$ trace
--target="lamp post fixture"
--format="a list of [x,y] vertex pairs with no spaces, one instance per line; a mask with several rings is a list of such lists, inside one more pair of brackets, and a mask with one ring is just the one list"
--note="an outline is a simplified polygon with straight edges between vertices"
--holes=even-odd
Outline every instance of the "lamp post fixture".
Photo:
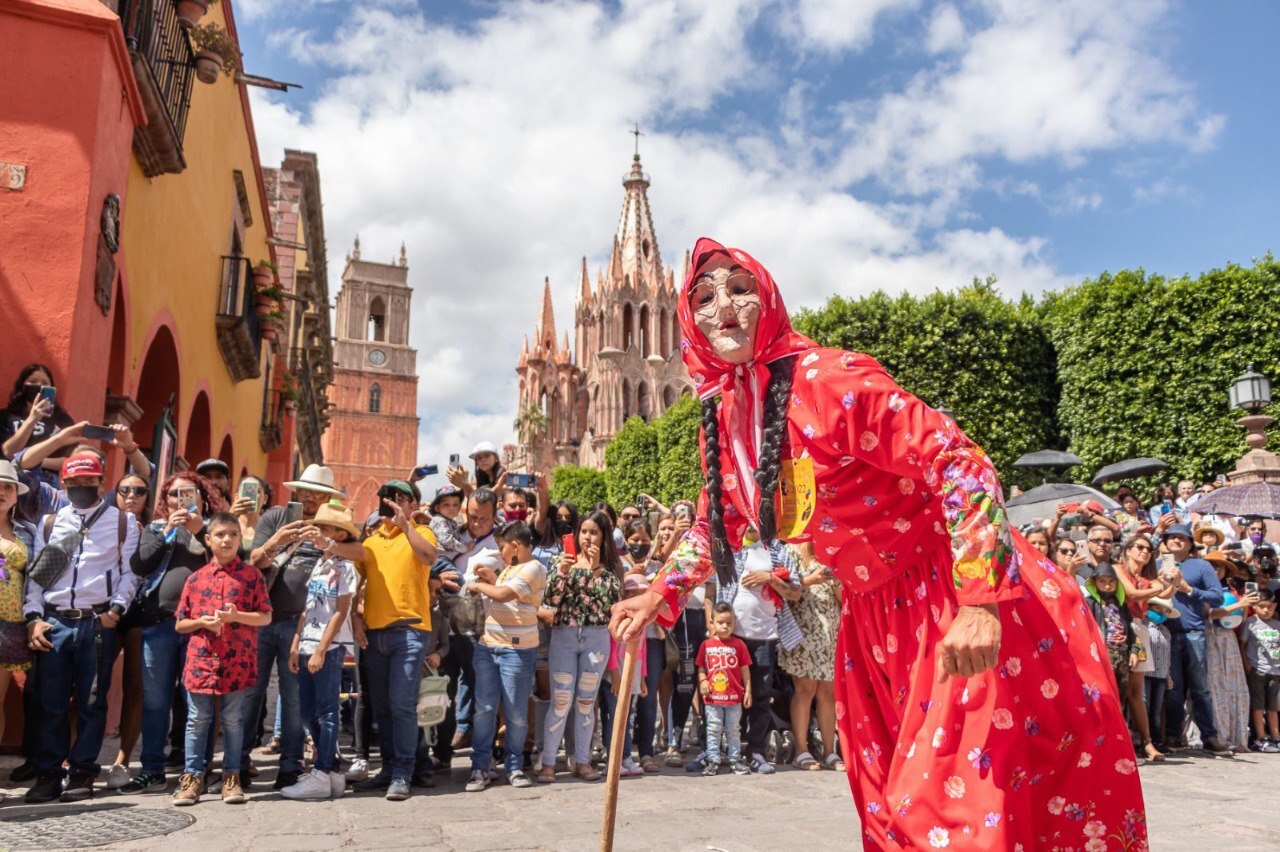
[[1251,363],[1245,373],[1236,378],[1228,390],[1231,407],[1245,411],[1247,415],[1235,421],[1246,431],[1245,442],[1251,449],[1236,463],[1236,469],[1227,476],[1232,483],[1257,482],[1280,482],[1280,458],[1265,449],[1268,440],[1266,429],[1275,419],[1261,412],[1271,403],[1271,384],[1269,378],[1255,371]]

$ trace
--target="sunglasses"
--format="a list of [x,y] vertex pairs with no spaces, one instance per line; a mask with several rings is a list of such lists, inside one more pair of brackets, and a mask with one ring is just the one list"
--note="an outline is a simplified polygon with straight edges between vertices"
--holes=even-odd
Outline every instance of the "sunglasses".
[[1057,553],[1065,555],[1074,555],[1076,552],[1076,548],[1062,547],[1057,548]]
[[1093,544],[1113,544],[1113,539],[1102,539],[1088,539],[1088,543]]
[[1145,544],[1135,544],[1131,546],[1131,549],[1136,549],[1140,550],[1151,551],[1152,549],[1149,545]]
[[137,497],[142,497],[146,495],[149,489],[144,486],[122,486],[116,489],[118,495],[126,498]]

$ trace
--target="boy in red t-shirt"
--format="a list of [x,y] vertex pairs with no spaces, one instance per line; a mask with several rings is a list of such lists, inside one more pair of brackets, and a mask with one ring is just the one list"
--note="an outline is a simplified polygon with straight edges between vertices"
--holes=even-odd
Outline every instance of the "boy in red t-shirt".
[[707,728],[704,776],[715,776],[719,769],[722,737],[727,734],[729,760],[733,772],[741,776],[751,771],[741,756],[741,722],[743,709],[751,707],[751,692],[745,685],[750,683],[750,653],[744,642],[734,635],[735,619],[732,605],[722,602],[715,606],[710,630],[711,636],[701,644],[696,659],[700,692],[703,699]]

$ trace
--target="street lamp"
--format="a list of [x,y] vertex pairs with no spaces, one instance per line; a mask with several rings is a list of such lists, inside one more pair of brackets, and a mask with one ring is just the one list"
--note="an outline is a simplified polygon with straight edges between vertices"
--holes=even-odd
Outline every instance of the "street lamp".
[[1251,363],[1246,372],[1234,380],[1229,390],[1230,403],[1232,407],[1241,409],[1251,414],[1256,414],[1271,403],[1271,384],[1267,377],[1255,371]]

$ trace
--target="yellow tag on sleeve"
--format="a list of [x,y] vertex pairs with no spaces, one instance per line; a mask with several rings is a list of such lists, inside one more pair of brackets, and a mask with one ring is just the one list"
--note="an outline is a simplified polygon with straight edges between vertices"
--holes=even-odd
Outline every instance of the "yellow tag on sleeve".
[[785,540],[797,538],[804,533],[815,512],[816,504],[816,489],[814,467],[812,459],[807,457],[782,461],[780,482],[781,510],[778,526],[778,537]]

